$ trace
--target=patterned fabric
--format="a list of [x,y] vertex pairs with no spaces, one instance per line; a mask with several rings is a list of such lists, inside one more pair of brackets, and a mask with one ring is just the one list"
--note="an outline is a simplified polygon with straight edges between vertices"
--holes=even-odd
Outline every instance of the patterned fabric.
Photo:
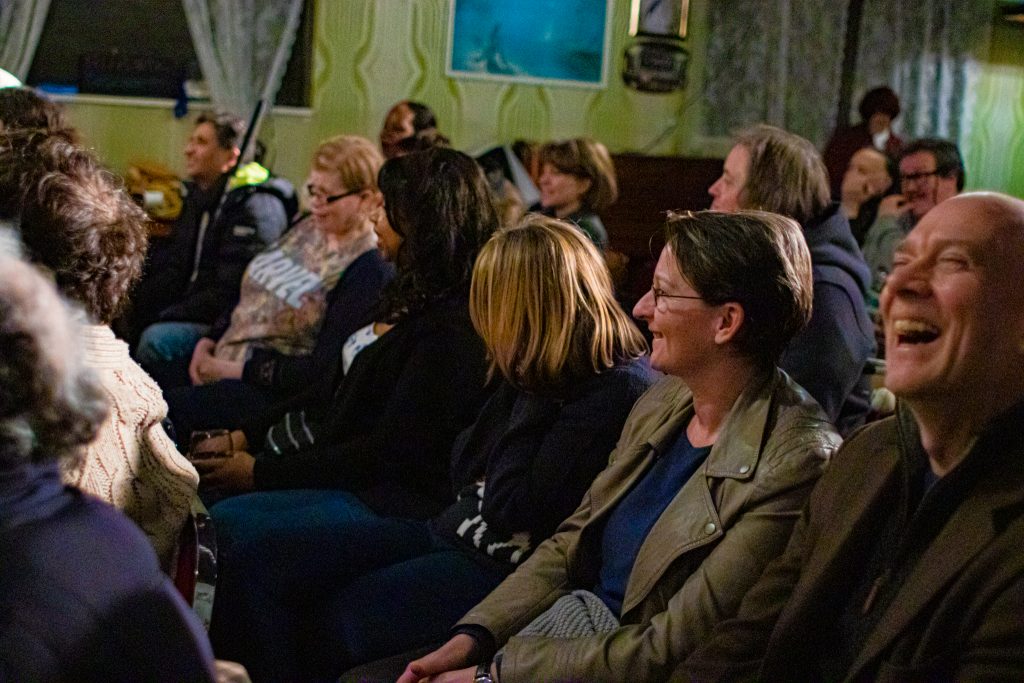
[[83,327],[84,360],[98,375],[112,410],[95,438],[79,461],[66,464],[62,473],[64,482],[98,497],[120,509],[142,529],[152,542],[163,567],[168,567],[198,484],[198,475],[190,463],[180,454],[161,425],[168,412],[159,387],[129,356],[127,344],[115,338],[109,327],[101,325]]
[[455,530],[455,534],[469,544],[495,559],[515,565],[520,563],[532,551],[530,533],[524,531],[509,535],[497,533],[482,516],[485,482],[481,481],[460,491],[452,512],[447,512],[445,516],[462,513],[462,520]]
[[550,608],[535,619],[516,635],[520,637],[531,636],[572,639],[612,632],[619,627],[619,621],[600,598],[591,592],[583,590],[576,590],[568,595],[560,597]]
[[376,341],[379,337],[374,331],[374,325],[372,323],[354,332],[345,342],[342,351],[342,365],[343,373],[347,373],[351,365],[358,353],[371,344]]
[[230,326],[217,343],[215,357],[236,361],[247,359],[249,347],[268,348],[287,355],[307,355],[312,351],[323,320],[327,296],[345,270],[355,259],[373,246],[375,238],[372,233],[361,235],[329,251],[324,234],[314,226],[311,219],[294,226],[279,242],[254,257],[246,269],[241,285],[239,302],[232,313]]

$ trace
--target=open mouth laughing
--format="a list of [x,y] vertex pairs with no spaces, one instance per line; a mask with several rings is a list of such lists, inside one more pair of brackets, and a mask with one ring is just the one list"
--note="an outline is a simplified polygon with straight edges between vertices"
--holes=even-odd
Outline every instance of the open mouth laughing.
[[900,345],[910,345],[927,344],[937,339],[940,334],[939,328],[932,324],[925,321],[912,319],[898,319],[893,322],[892,328]]

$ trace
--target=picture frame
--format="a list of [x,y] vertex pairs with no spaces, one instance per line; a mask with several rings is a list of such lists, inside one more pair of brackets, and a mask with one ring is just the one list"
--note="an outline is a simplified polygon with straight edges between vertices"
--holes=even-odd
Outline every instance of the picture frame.
[[689,8],[690,0],[631,0],[629,34],[634,37],[639,36],[653,36],[685,39],[687,35]]
[[600,89],[607,87],[610,52],[613,0],[451,0],[446,71],[448,77]]

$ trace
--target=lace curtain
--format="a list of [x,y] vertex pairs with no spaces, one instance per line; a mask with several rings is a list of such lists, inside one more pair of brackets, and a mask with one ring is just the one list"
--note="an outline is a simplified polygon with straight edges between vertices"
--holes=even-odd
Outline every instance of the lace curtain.
[[[821,148],[835,126],[848,7],[846,0],[775,0],[768,2],[720,0],[710,4],[708,53],[704,87],[706,106],[704,132],[714,136],[728,135],[736,129],[762,120],[803,135]],[[895,126],[904,138],[936,135],[963,142],[970,127],[974,85],[980,73],[979,60],[987,54],[994,8],[993,0],[930,0],[924,3],[901,0],[864,0],[854,83],[853,107],[868,88],[889,84],[901,98],[903,113]]]
[[838,0],[827,2],[816,0],[777,0],[770,2],[752,2],[741,0],[718,0],[709,5],[708,44],[704,84],[705,104],[705,133],[714,136],[726,136],[738,129],[757,122],[770,123],[802,135],[821,147],[833,128],[839,93],[839,86],[846,26],[847,3]]
[[974,88],[980,73],[979,61],[987,56],[994,6],[992,0],[931,0],[927,2],[901,2],[893,0],[864,0],[855,85],[854,104],[859,100],[859,95],[874,86],[885,84],[893,88],[901,98],[902,113],[895,125],[905,139],[926,136],[937,136],[957,141],[964,140],[970,128],[970,117],[974,101]]
[[[215,106],[246,117],[252,112],[258,100],[265,96],[271,104],[280,84],[286,62],[294,41],[304,0],[182,0],[197,57]],[[277,63],[281,64],[279,69],[271,68]]]
[[24,82],[30,69],[50,5],[50,0],[0,0],[0,66]]

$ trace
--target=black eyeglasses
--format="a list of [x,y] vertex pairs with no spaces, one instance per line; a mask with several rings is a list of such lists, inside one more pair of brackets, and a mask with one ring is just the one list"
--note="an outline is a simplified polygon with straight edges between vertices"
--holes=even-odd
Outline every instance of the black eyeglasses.
[[311,185],[307,184],[305,189],[311,200],[314,199],[322,202],[325,204],[330,204],[350,196],[361,192],[362,188],[352,190],[342,193],[334,195],[325,195],[319,192]]
[[928,172],[923,172],[901,175],[900,179],[901,183],[914,182],[928,177],[941,175],[940,174],[939,170]]
[[[683,299],[702,300],[704,297],[692,295],[675,295],[669,294],[658,288],[652,286],[651,290],[654,300],[655,307],[658,308],[661,301],[665,299]],[[664,307],[660,307],[660,310],[664,310]]]

